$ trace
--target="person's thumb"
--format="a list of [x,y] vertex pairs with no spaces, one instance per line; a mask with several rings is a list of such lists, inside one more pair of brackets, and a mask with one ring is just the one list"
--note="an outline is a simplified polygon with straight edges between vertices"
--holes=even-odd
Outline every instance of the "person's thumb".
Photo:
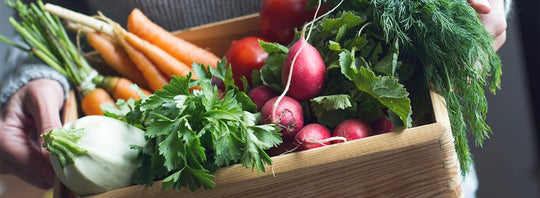
[[488,0],[468,0],[468,1],[475,10],[480,14],[487,14],[491,12],[491,6]]
[[35,156],[35,159],[40,171],[36,171],[36,179],[44,186],[51,186],[54,182],[54,171],[48,159],[50,154],[45,148],[41,147],[43,140],[40,136],[44,133],[46,133],[54,129],[62,127],[60,113],[64,100],[64,94],[61,86],[57,81],[46,79],[41,79],[33,81],[28,90],[27,105],[27,111],[30,112],[34,119],[36,129],[33,135],[37,135],[38,142],[37,142],[40,147],[40,157]]
[[[60,111],[63,105],[64,99],[64,95],[63,90],[60,84],[53,80],[45,79],[41,79],[34,82],[30,82],[38,84],[38,86],[33,86],[29,87],[27,101],[27,109],[31,114],[33,116],[36,128],[36,131],[34,135],[40,136],[41,134],[46,133],[53,129],[58,128],[62,126],[60,115]],[[42,141],[38,142],[42,144]]]

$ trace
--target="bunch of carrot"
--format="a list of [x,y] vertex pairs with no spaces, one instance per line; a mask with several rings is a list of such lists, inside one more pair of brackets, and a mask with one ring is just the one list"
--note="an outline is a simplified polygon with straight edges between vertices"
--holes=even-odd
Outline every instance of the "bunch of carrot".
[[[96,18],[80,14],[48,3],[44,8],[49,12],[76,24],[77,28],[83,27],[85,30],[87,41],[117,73],[124,77],[128,78],[142,87],[148,89],[153,92],[161,88],[168,83],[172,76],[185,76],[192,71],[191,66],[195,62],[214,67],[220,59],[212,53],[176,36],[153,22],[138,9],[134,9],[128,17],[127,26],[127,30],[123,28],[115,22],[102,16]],[[197,78],[194,74],[192,78]]]
[[[92,80],[106,89],[97,88],[84,96],[81,102],[81,106],[85,114],[102,114],[99,104],[111,102],[110,95],[115,99],[141,98],[130,87],[133,82],[141,87],[144,94],[148,95],[166,85],[173,75],[180,76],[185,76],[192,71],[191,65],[196,62],[215,68],[220,59],[212,53],[176,36],[153,22],[138,9],[134,9],[128,17],[127,30],[123,28],[115,22],[103,16],[97,17],[91,17],[51,4],[45,4],[44,10],[68,21],[69,26],[85,34],[88,42],[101,56],[110,67],[122,77],[105,77],[99,76]],[[197,78],[194,74],[191,78]]]
[[[0,40],[26,51],[30,54],[35,55],[48,65],[66,77],[79,91],[82,97],[81,102],[81,108],[86,115],[95,115],[103,114],[99,105],[106,103],[114,102],[114,99],[122,99],[126,100],[130,98],[140,99],[139,92],[135,91],[130,88],[133,83],[129,80],[125,78],[114,76],[102,76],[93,68],[89,64],[86,59],[80,52],[78,48],[70,39],[62,23],[59,18],[45,11],[45,6],[41,0],[34,3],[26,4],[19,0],[15,1],[6,1],[7,5],[15,10],[19,15],[21,20],[19,22],[14,18],[10,18],[10,23],[17,31],[23,39],[25,46],[16,43],[4,37],[0,37]],[[149,95],[151,92],[142,91],[143,94]]]

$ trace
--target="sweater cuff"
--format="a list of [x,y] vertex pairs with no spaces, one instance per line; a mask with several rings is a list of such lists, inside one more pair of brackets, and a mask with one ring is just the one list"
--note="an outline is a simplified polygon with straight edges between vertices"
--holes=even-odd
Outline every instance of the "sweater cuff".
[[20,88],[29,82],[36,79],[45,78],[55,80],[60,83],[63,89],[64,93],[64,99],[67,98],[70,87],[67,79],[56,71],[49,67],[45,65],[39,64],[32,64],[18,67],[14,70],[2,80],[2,84],[0,86],[0,108],[3,108],[11,96],[17,92]]

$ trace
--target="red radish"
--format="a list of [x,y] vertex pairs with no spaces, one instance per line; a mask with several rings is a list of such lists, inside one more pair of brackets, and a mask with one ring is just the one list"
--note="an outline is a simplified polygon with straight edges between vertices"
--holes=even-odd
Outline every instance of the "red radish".
[[[333,132],[333,137],[343,137],[348,141],[363,138],[372,135],[372,133],[370,125],[358,119],[348,119],[337,125]],[[335,141],[331,143],[337,143],[342,142],[344,141]]]
[[248,95],[252,101],[256,104],[257,108],[257,111],[260,112],[264,104],[270,99],[279,95],[279,93],[273,89],[269,87],[264,85],[260,85],[252,89],[248,92]]
[[[310,44],[304,39],[304,33],[302,33],[299,40],[291,47],[286,57],[282,70],[282,84],[289,92],[286,94],[300,101],[304,101],[316,97],[322,90],[325,83],[325,79],[326,67],[320,53]],[[290,86],[287,88],[287,83]],[[292,65],[294,61],[294,66]]]
[[298,150],[306,150],[324,146],[324,145],[328,145],[331,143],[329,142],[324,142],[322,141],[331,137],[331,135],[330,130],[329,130],[324,126],[320,124],[314,123],[305,126],[296,134],[295,139],[295,144],[298,144],[299,146]]
[[285,138],[290,137],[294,137],[299,130],[303,127],[304,123],[303,113],[302,108],[299,102],[292,98],[285,95],[278,104],[273,113],[274,105],[280,97],[278,96],[271,99],[265,103],[261,110],[262,121],[264,124],[273,123],[277,123],[283,128],[281,132]]
[[373,131],[374,134],[380,134],[392,131],[396,128],[395,127],[392,123],[392,121],[386,118],[383,117],[376,120],[371,123],[371,127]]

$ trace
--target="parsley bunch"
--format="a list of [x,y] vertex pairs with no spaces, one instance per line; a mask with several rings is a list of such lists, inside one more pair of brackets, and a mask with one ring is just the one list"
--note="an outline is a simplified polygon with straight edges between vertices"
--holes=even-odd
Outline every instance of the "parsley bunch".
[[[228,63],[224,60],[218,64],[218,69],[211,68],[207,71],[203,65],[193,64],[194,71],[199,79],[191,81],[191,74],[186,77],[173,77],[170,83],[150,96],[134,102],[120,103],[120,110],[110,111],[106,114],[115,117],[123,117],[129,123],[143,128],[148,142],[145,147],[137,147],[142,163],[135,176],[135,183],[151,185],[156,180],[163,179],[163,189],[174,189],[179,190],[184,187],[188,187],[192,190],[202,187],[211,189],[215,186],[212,173],[219,167],[240,163],[245,167],[265,172],[264,164],[271,165],[271,159],[264,151],[281,143],[280,130],[275,124],[257,125],[259,115],[255,113],[256,107],[246,94],[238,90],[234,83],[231,70],[224,67]],[[221,79],[225,86],[225,93],[221,93],[212,83],[212,79]]]

